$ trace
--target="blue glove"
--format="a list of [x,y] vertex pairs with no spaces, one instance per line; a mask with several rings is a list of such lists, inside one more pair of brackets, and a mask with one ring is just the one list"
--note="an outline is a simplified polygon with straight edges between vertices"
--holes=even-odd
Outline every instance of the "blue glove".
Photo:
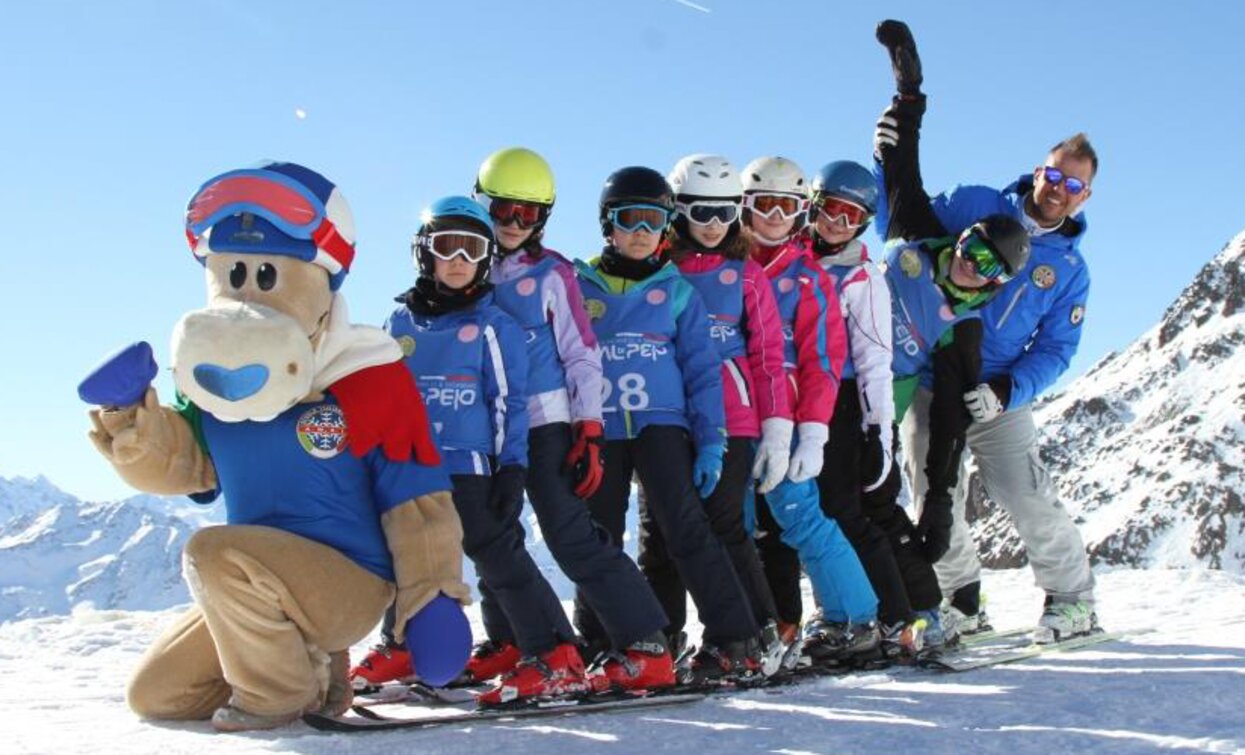
[[121,407],[134,405],[140,402],[158,371],[150,344],[141,340],[124,348],[110,356],[86,377],[78,386],[79,397],[85,402],[92,405]]
[[722,475],[723,461],[725,446],[720,444],[703,447],[698,451],[693,468],[693,481],[698,493],[702,499],[708,498],[716,487]]
[[466,666],[471,653],[472,639],[470,624],[458,602],[441,592],[407,622],[405,630],[405,643],[411,658],[411,666],[421,680],[434,687],[443,686],[458,677]]

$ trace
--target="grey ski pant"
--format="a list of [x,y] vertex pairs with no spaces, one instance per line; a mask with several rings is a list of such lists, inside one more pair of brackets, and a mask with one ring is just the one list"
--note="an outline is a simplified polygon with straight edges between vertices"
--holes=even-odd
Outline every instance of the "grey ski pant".
[[[967,433],[967,447],[976,460],[981,479],[991,499],[1007,510],[1025,546],[1038,586],[1056,598],[1093,600],[1094,578],[1080,533],[1060,501],[1047,470],[1038,455],[1036,426],[1029,406],[1007,411],[989,422],[972,424]],[[981,563],[965,517],[967,493],[967,457],[965,453],[953,499],[954,522],[949,552],[934,566],[944,595],[949,597],[956,589],[980,580]],[[918,391],[900,427],[905,469],[918,510],[928,485],[923,470],[928,447],[930,392],[923,388]]]

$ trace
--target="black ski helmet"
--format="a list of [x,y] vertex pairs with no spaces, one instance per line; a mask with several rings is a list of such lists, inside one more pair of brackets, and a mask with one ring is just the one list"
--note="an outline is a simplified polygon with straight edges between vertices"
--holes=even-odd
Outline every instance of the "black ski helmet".
[[638,203],[649,204],[661,207],[673,213],[674,209],[673,190],[662,174],[651,168],[640,166],[630,166],[615,171],[606,179],[599,198],[599,218],[604,236],[609,237],[614,229],[607,216],[609,208],[628,203]]
[[1008,275],[1013,278],[1026,266],[1030,255],[1030,241],[1028,233],[1020,222],[1007,214],[992,214],[974,223],[965,233],[975,233],[992,247],[1006,267]]

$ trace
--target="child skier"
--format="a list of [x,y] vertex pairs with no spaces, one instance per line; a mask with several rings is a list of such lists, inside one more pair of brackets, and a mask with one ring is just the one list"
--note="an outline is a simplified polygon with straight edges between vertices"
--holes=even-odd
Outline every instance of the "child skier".
[[[705,628],[703,645],[693,662],[697,680],[723,676],[752,676],[758,649],[758,630],[743,589],[722,543],[714,536],[700,498],[708,498],[721,478],[726,439],[720,361],[710,337],[710,321],[702,299],[674,266],[655,254],[674,212],[672,192],[662,175],[649,168],[628,166],[610,175],[599,201],[601,229],[608,242],[603,254],[589,263],[577,262],[586,308],[602,346],[606,386],[604,404],[605,427],[604,480],[589,501],[590,510],[618,544],[622,542],[633,471],[645,489],[648,508],[696,605]],[[603,632],[586,599],[577,598],[577,623],[588,641],[598,641]]]
[[[434,202],[421,216],[422,222],[412,246],[419,275],[415,286],[397,299],[403,304],[390,315],[385,328],[401,344],[407,365],[423,393],[454,488],[453,499],[463,524],[463,548],[506,615],[523,659],[478,701],[485,706],[527,697],[550,697],[586,692],[589,686],[571,627],[557,597],[525,549],[522,531],[516,524],[521,507],[528,452],[527,361],[521,328],[493,302],[492,286],[488,281],[494,241],[489,215],[471,198],[452,196]],[[403,651],[394,647],[391,623],[383,627],[386,643],[353,671],[358,683],[376,683],[373,672],[393,673],[379,661]]]
[[[941,595],[933,569],[909,536],[912,526],[906,512],[896,504],[898,488],[887,484],[892,468],[894,408],[892,377],[891,295],[885,279],[861,238],[876,211],[879,196],[875,177],[866,167],[850,161],[835,161],[822,167],[812,180],[811,232],[815,257],[836,287],[847,327],[849,349],[844,367],[840,396],[831,420],[824,467],[818,478],[822,509],[834,517],[856,550],[879,597],[885,652],[911,654],[943,642],[938,620]],[[816,657],[822,630],[811,625],[806,650]]]
[[839,303],[828,277],[811,258],[809,235],[802,232],[808,209],[807,188],[801,169],[786,158],[770,157],[754,160],[743,172],[745,220],[754,236],[750,256],[762,266],[775,294],[784,342],[784,365],[793,394],[792,403],[798,431],[787,480],[757,500],[757,523],[763,532],[759,543],[787,636],[793,635],[800,621],[799,568],[802,563],[825,614],[838,630],[833,642],[837,656],[850,657],[870,652],[878,646],[877,600],[859,560],[836,523],[821,512],[815,479],[823,466],[829,419],[836,403],[839,378],[846,353],[846,338]]
[[[542,243],[543,232],[555,199],[554,177],[544,159],[530,149],[507,148],[490,155],[479,168],[474,192],[490,213],[500,256],[492,273],[497,304],[518,321],[525,332],[528,355],[529,463],[526,490],[547,547],[602,624],[612,652],[602,661],[600,670],[613,686],[644,688],[672,679],[673,659],[661,646],[666,614],[634,562],[596,524],[584,503],[599,487],[603,473],[602,373],[600,349],[583,306],[583,298],[572,264]],[[477,681],[502,672],[519,660],[505,616],[487,584],[481,583],[482,611],[492,639],[478,648],[467,669]]]
[[[669,176],[676,208],[671,245],[664,253],[701,295],[709,311],[712,338],[722,359],[721,369],[728,437],[721,481],[704,503],[712,529],[726,547],[749,598],[754,617],[763,630],[768,673],[775,671],[783,650],[777,635],[777,612],[756,548],[744,524],[744,500],[753,476],[759,478],[761,492],[768,492],[785,476],[789,460],[792,425],[777,311],[772,291],[759,266],[748,257],[748,243],[740,231],[741,184],[737,170],[723,157],[701,153],[680,159]],[[641,501],[639,563],[670,617],[666,635],[677,645],[686,619],[686,592],[667,548],[642,496]]]

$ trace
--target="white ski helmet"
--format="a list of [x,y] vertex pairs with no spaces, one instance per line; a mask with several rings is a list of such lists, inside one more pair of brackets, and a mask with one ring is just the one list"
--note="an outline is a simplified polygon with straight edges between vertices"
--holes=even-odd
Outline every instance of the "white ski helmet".
[[720,155],[704,154],[693,154],[680,159],[666,178],[674,191],[676,198],[688,198],[736,200],[742,198],[742,187],[738,173],[728,160]]
[[802,198],[808,198],[808,185],[803,172],[796,163],[786,158],[776,156],[759,158],[749,163],[742,172],[742,186],[746,194],[757,193],[789,194]]

